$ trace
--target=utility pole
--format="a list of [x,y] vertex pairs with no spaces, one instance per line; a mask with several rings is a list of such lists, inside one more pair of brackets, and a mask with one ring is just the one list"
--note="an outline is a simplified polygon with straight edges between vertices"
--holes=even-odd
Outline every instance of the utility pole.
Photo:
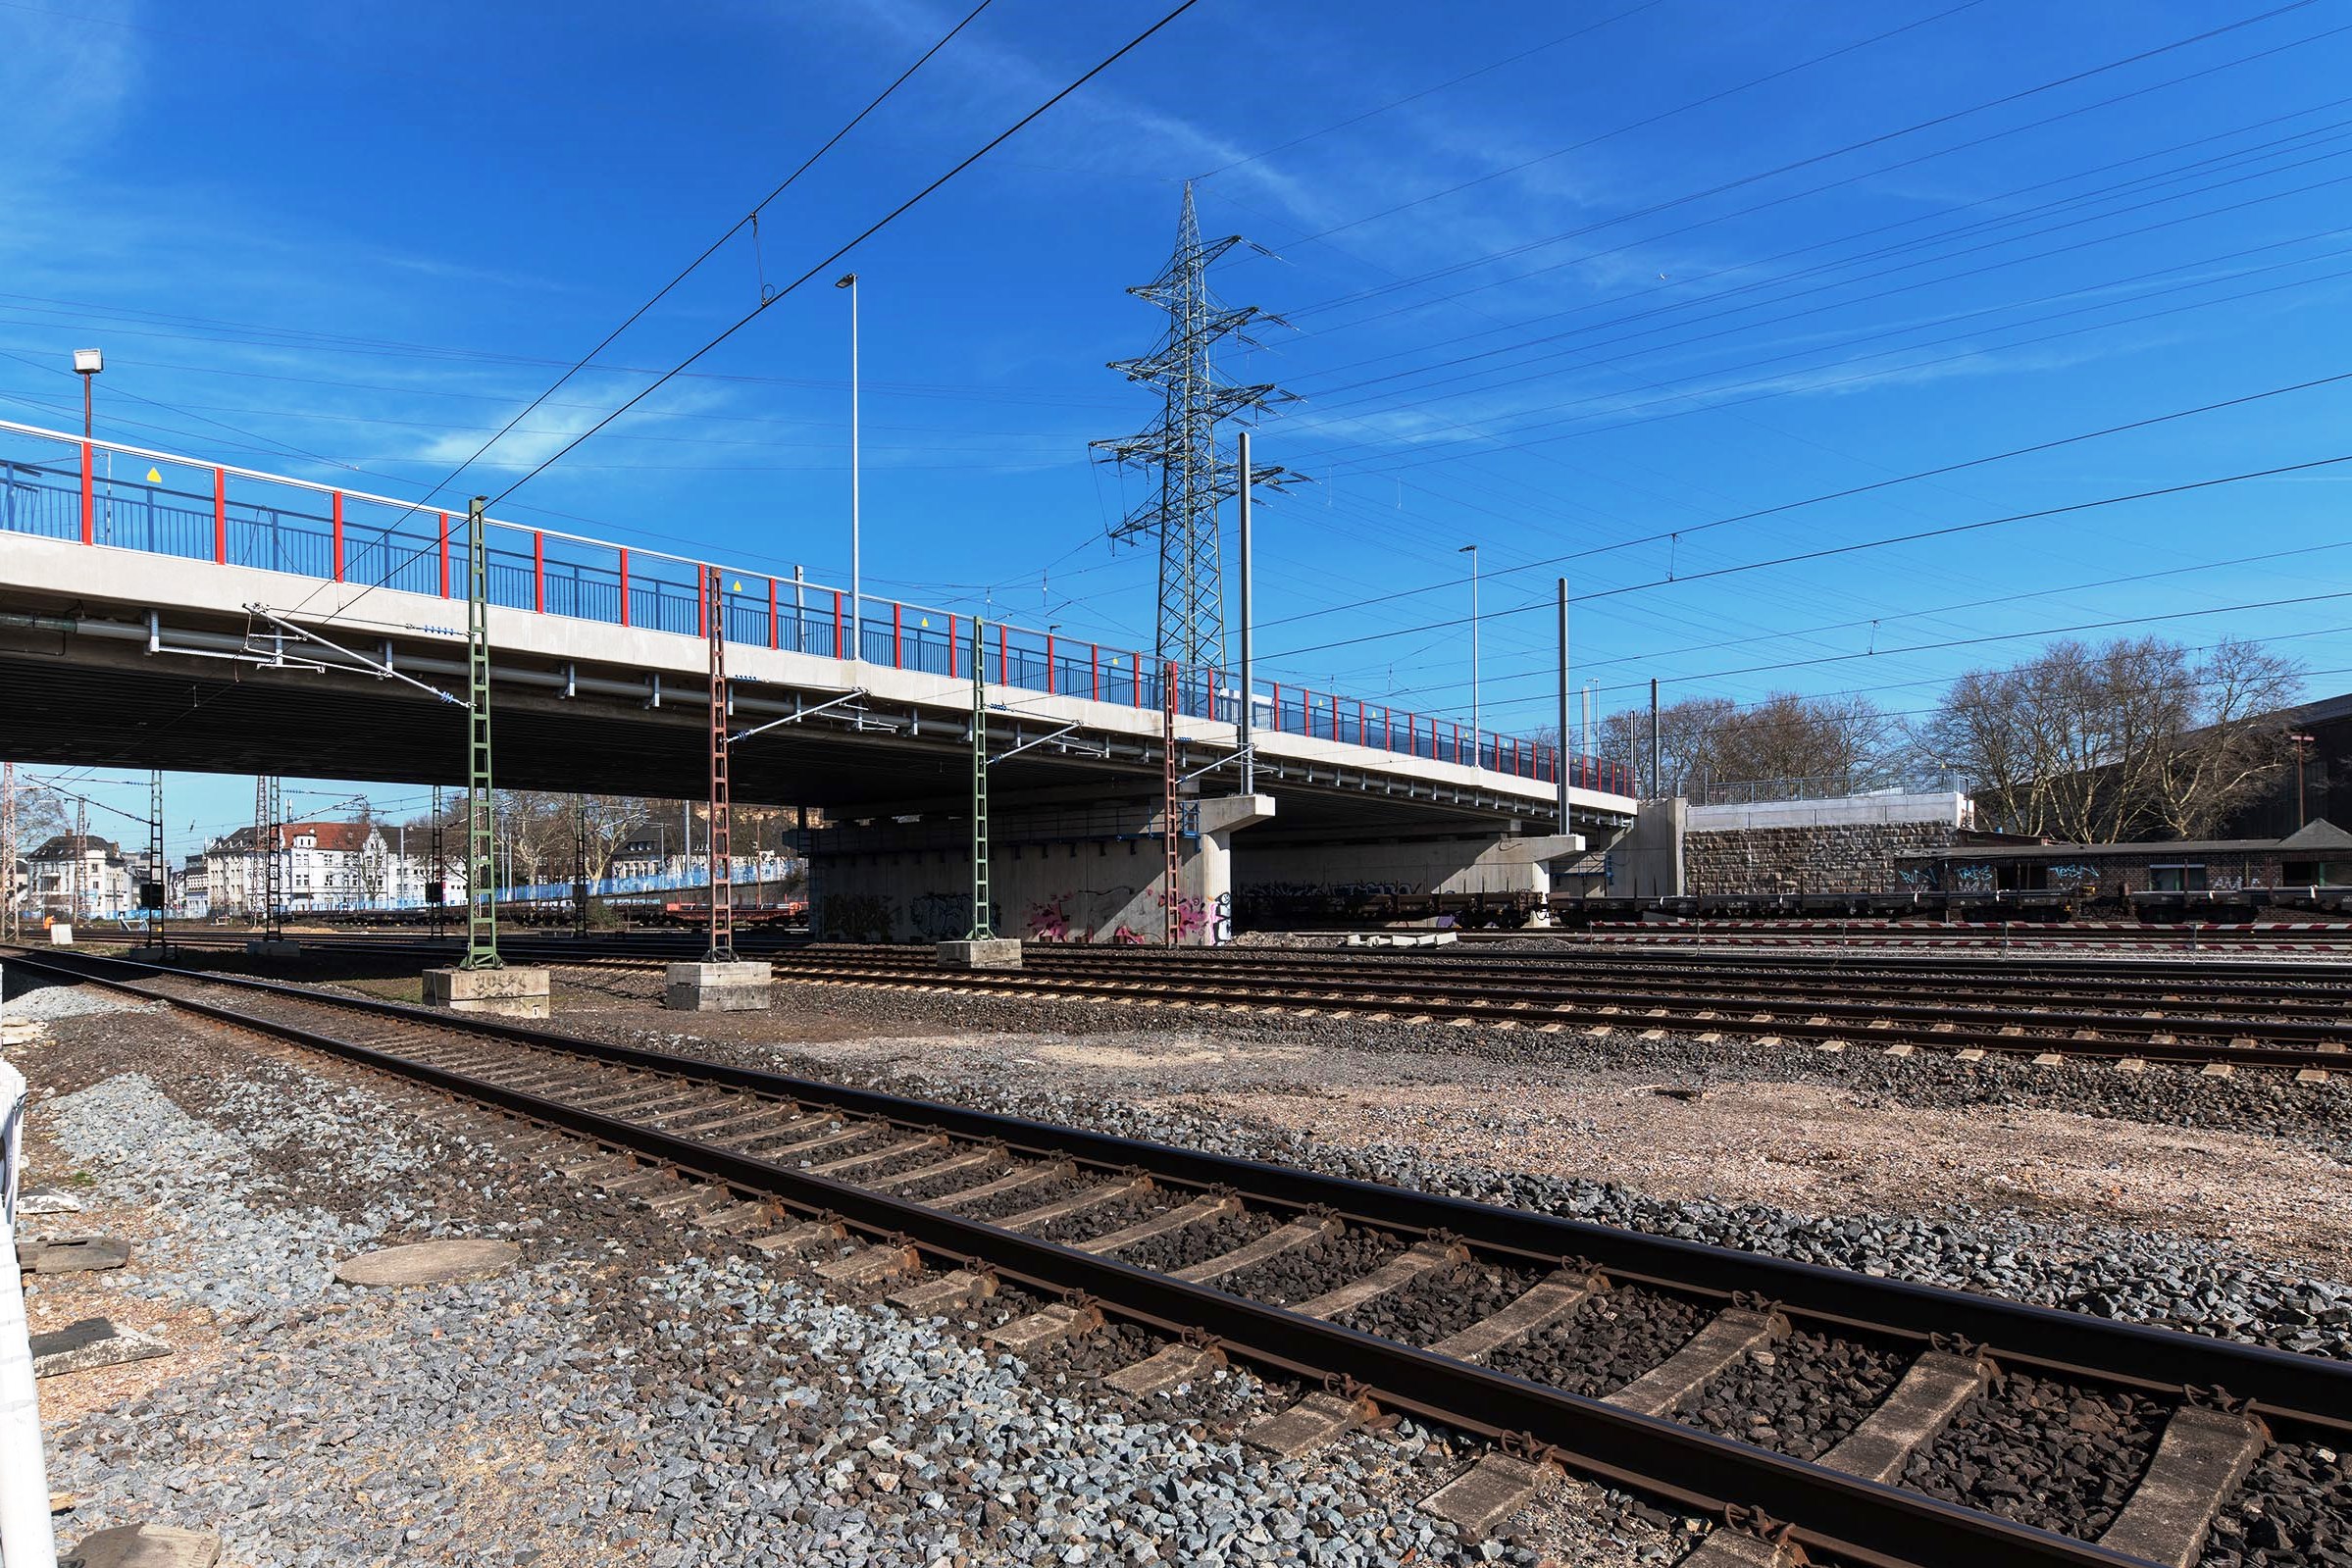
[[[984,621],[973,616],[970,630],[972,818],[972,913],[966,939],[970,941],[995,940],[990,864],[991,851],[986,713]],[[811,853],[808,862],[812,879],[815,861]],[[805,835],[805,807],[800,821]],[[810,908],[815,908],[812,885]]]
[[1244,795],[1254,795],[1253,706],[1253,596],[1252,567],[1253,537],[1252,432],[1245,428],[1237,432],[1238,524],[1240,695],[1238,733],[1240,764],[1239,791]]
[[729,691],[725,670],[725,598],[720,569],[705,565],[703,573],[703,617],[707,631],[709,675],[709,784],[706,849],[709,869],[707,963],[736,963],[733,939],[731,790],[729,773]]
[[169,879],[164,860],[163,814],[163,772],[151,769],[148,860],[150,882],[141,886],[141,905],[146,914],[148,944],[162,950],[164,945],[162,923]]
[[496,943],[496,906],[486,582],[486,496],[475,496],[468,506],[469,778],[467,803],[466,853],[468,907],[467,950],[456,967],[462,970],[503,969]]
[[279,776],[265,776],[262,796],[265,815],[263,860],[264,922],[263,933],[265,939],[277,939],[282,936],[282,911],[285,868],[284,857],[291,847],[281,843],[283,830],[282,779]]
[[1570,815],[1569,776],[1566,764],[1569,731],[1569,703],[1570,682],[1568,583],[1563,576],[1558,580],[1558,667],[1557,721],[1558,742],[1555,759],[1557,805],[1559,833],[1569,833]]
[[[1185,187],[1175,250],[1157,278],[1128,291],[1166,312],[1169,321],[1156,346],[1144,357],[1112,363],[1109,368],[1162,394],[1162,410],[1149,428],[1135,435],[1091,443],[1099,460],[1147,472],[1146,499],[1108,531],[1115,541],[1155,537],[1160,549],[1155,657],[1196,671],[1222,673],[1226,669],[1219,508],[1240,484],[1237,467],[1222,460],[1216,441],[1217,421],[1290,400],[1291,395],[1268,384],[1242,385],[1218,379],[1210,367],[1211,346],[1228,339],[1255,347],[1247,330],[1253,323],[1277,321],[1253,307],[1225,308],[1207,287],[1207,269],[1234,247],[1245,243],[1238,235],[1202,242],[1190,182]],[[1277,489],[1292,477],[1277,468],[1256,473],[1255,482]]]
[[2295,754],[2296,766],[2298,831],[2309,823],[2306,794],[2307,763],[2317,739],[2316,735],[2308,733],[2295,733],[2288,736]]
[[851,401],[850,444],[851,509],[851,561],[849,622],[850,649],[835,649],[837,658],[863,659],[862,611],[859,420],[860,414],[859,362],[858,275],[851,273],[836,280],[835,287],[848,289],[850,297],[850,379]]
[[1653,797],[1662,797],[1662,759],[1659,683],[1657,677],[1650,680],[1650,781]]
[[1479,623],[1478,592],[1479,587],[1478,546],[1474,543],[1459,547],[1458,553],[1467,553],[1470,557],[1470,606],[1469,634],[1472,710],[1472,761],[1475,766],[1478,758],[1478,733],[1480,726],[1480,699],[1478,632]]
[[446,894],[446,865],[444,851],[444,812],[441,786],[436,784],[432,786],[431,807],[430,849],[433,869],[426,887],[426,900],[430,913],[433,939],[437,942],[443,935],[442,925]]
[[247,879],[244,901],[254,926],[258,928],[265,923],[260,897],[265,879],[263,838],[268,807],[266,775],[256,775],[254,813],[249,854],[247,858]]
[[80,919],[85,893],[85,874],[87,855],[87,834],[86,803],[77,802],[74,841],[72,903],[69,924],[77,924]]
[[1163,665],[1163,761],[1164,765],[1163,827],[1164,867],[1163,944],[1171,948],[1178,943],[1178,906],[1181,894],[1178,803],[1179,777],[1176,742],[1178,666],[1171,660]]
[[572,798],[575,861],[574,893],[576,937],[585,938],[588,932],[588,884],[585,794],[575,792]]
[[18,837],[17,789],[14,761],[0,762],[0,941],[14,942],[22,937],[22,922],[17,887],[19,860]]

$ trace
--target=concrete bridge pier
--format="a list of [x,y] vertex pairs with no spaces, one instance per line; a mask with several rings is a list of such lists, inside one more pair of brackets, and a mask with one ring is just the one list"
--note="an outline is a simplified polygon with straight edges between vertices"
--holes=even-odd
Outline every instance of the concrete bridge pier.
[[[999,809],[992,825],[992,922],[999,936],[1041,942],[1159,944],[1165,929],[1163,808],[1155,798],[1063,808]],[[811,862],[812,931],[818,940],[893,943],[960,941],[972,926],[969,823],[958,817],[842,825],[810,831],[804,843]],[[1236,833],[1275,816],[1271,795],[1202,797],[1180,806],[1178,939],[1184,945],[1214,945],[1231,940]]]

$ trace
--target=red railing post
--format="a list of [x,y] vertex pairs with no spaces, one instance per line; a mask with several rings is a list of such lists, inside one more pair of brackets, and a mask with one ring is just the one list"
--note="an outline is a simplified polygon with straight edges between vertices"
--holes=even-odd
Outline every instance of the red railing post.
[[1359,698],[1356,703],[1356,715],[1358,722],[1358,732],[1357,744],[1368,744],[1368,731],[1366,725],[1366,710],[1364,704]]
[[835,637],[835,658],[840,659],[848,657],[844,651],[844,598],[841,590],[837,589],[833,591],[833,615]]
[[1141,662],[1140,651],[1131,651],[1130,656],[1132,680],[1132,705],[1139,708],[1143,707],[1143,696],[1141,683]]
[[332,495],[332,580],[339,582],[344,580],[344,540],[343,492],[337,490]]
[[1091,693],[1093,699],[1099,701],[1100,697],[1100,673],[1099,644],[1090,644]]
[[997,683],[1002,684],[1009,684],[1009,674],[1007,631],[1003,623],[998,622],[998,673]]
[[215,473],[215,506],[214,510],[215,533],[215,563],[226,565],[228,560],[226,505],[226,480],[225,469],[217,467]]
[[94,476],[92,443],[86,440],[81,443],[80,505],[80,541],[86,545],[94,544]]
[[445,599],[450,597],[449,531],[448,515],[445,511],[438,514],[438,583],[440,596]]
[[780,649],[780,632],[778,623],[779,608],[777,580],[772,575],[768,580],[768,621],[770,635],[769,642],[772,650]]
[[1272,729],[1279,733],[1282,730],[1282,718],[1281,689],[1278,682],[1270,683],[1270,712]]
[[951,679],[956,678],[958,658],[957,651],[956,617],[950,612],[947,617],[946,635],[948,674]]
[[707,640],[709,633],[708,619],[710,594],[706,586],[711,571],[707,563],[697,566],[697,636]]
[[632,625],[630,594],[629,555],[627,547],[620,547],[618,554],[619,624],[625,629]]
[[1045,638],[1046,682],[1045,689],[1049,694],[1054,693],[1056,687],[1054,665],[1054,638],[1049,631]]
[[534,546],[534,613],[545,613],[543,531],[535,531],[533,538]]
[[902,606],[895,601],[893,605],[893,669],[903,669],[902,642]]

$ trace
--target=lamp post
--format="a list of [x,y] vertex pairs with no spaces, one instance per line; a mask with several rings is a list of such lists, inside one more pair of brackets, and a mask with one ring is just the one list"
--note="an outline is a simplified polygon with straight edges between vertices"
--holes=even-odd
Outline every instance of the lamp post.
[[93,404],[92,389],[94,379],[103,369],[101,350],[91,348],[73,350],[74,369],[83,381],[84,395],[84,436],[86,441],[93,437]]
[[1471,676],[1473,759],[1475,760],[1480,719],[1478,640],[1478,546],[1474,543],[1459,547],[1458,552],[1470,555],[1470,666]]
[[862,660],[861,557],[859,450],[859,396],[857,274],[848,274],[836,280],[835,287],[850,290],[851,446],[851,516],[850,650],[846,657]]
[[2317,739],[2316,735],[2308,733],[2292,733],[2287,737],[2294,751],[2296,764],[2298,830],[2308,824],[2306,797],[2307,763]]

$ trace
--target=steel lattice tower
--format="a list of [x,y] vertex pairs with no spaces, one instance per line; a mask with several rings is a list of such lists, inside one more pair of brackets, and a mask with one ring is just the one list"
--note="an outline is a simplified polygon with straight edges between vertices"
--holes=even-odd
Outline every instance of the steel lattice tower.
[[[1211,347],[1226,338],[1255,347],[1246,329],[1279,320],[1251,307],[1225,308],[1207,286],[1207,269],[1244,239],[1237,235],[1204,242],[1200,235],[1191,182],[1186,183],[1176,247],[1166,267],[1152,282],[1127,290],[1168,312],[1169,326],[1156,347],[1142,358],[1113,362],[1108,367],[1163,393],[1164,410],[1150,428],[1133,436],[1092,442],[1099,460],[1146,471],[1157,479],[1157,489],[1109,531],[1115,540],[1156,534],[1160,550],[1156,657],[1192,669],[1223,669],[1225,645],[1219,518],[1219,504],[1239,491],[1237,465],[1217,444],[1218,421],[1293,399],[1271,383],[1242,384],[1219,379],[1211,368]],[[1278,468],[1262,468],[1253,477],[1259,487],[1278,488],[1290,476]]]
[[0,941],[17,941],[22,929],[17,896],[18,853],[17,786],[14,760],[0,766]]

